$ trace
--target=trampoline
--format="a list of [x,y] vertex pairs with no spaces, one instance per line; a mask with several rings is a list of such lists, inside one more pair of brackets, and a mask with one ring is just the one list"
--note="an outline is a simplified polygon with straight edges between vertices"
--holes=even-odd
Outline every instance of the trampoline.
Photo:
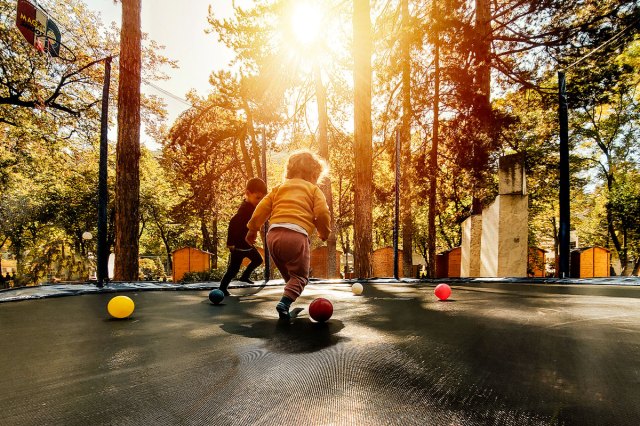
[[221,305],[211,305],[207,298],[208,290],[125,292],[137,305],[129,320],[110,320],[105,305],[115,293],[110,292],[0,303],[0,424],[7,425],[192,425],[263,425],[284,424],[325,425],[637,425],[640,421],[640,286],[485,282],[451,282],[453,293],[447,302],[438,301],[432,293],[436,283],[366,282],[363,296],[352,295],[349,282],[312,282],[294,306],[307,307],[316,296],[333,301],[334,315],[326,324],[312,322],[306,310],[297,319],[279,322],[274,308],[283,286],[234,289]]

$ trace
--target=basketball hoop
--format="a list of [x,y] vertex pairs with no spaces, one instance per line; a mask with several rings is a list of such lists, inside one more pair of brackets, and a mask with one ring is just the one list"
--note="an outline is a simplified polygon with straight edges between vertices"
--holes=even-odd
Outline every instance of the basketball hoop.
[[62,35],[57,24],[48,14],[48,13],[37,5],[32,4],[29,0],[18,0],[17,4],[16,25],[27,41],[34,46],[38,52],[47,54],[49,58],[55,58],[59,57],[63,60],[70,62],[75,61],[76,57],[73,51],[67,46],[62,43]]

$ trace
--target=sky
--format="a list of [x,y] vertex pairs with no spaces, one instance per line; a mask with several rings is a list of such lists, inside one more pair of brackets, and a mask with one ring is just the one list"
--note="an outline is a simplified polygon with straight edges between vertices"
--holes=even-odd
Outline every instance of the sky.
[[[192,89],[203,95],[209,92],[209,75],[216,70],[227,68],[233,53],[219,42],[216,34],[205,34],[205,29],[209,27],[207,20],[208,6],[211,5],[217,17],[230,17],[233,11],[231,0],[142,0],[142,31],[149,34],[150,38],[165,46],[163,54],[170,59],[178,61],[179,69],[164,68],[170,79],[152,82],[157,86],[184,100],[186,92]],[[99,13],[105,26],[114,21],[119,27],[121,23],[121,4],[110,0],[85,0],[89,9]],[[170,125],[180,113],[187,109],[188,105],[150,86],[143,84],[141,89],[144,93],[156,95],[165,99],[168,113],[167,123]],[[151,149],[159,149],[159,145],[143,132],[141,142]],[[110,139],[115,137],[110,129]]]

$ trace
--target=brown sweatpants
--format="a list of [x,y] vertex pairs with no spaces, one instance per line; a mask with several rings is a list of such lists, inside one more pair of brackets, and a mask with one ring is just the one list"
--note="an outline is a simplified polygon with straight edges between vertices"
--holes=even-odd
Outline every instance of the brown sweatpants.
[[269,230],[267,237],[267,243],[271,257],[286,283],[284,291],[284,295],[294,301],[300,296],[308,281],[310,266],[310,250],[308,237],[299,232],[285,228],[278,227]]

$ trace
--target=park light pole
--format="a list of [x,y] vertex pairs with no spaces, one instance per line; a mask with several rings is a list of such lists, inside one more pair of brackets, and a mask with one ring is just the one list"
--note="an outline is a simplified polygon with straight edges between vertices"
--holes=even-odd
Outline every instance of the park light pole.
[[560,183],[559,194],[559,250],[558,277],[567,279],[570,275],[570,180],[569,157],[568,118],[568,109],[566,91],[566,86],[565,71],[558,71],[559,95],[559,131],[560,141],[559,152],[560,156],[559,161],[559,179]]

